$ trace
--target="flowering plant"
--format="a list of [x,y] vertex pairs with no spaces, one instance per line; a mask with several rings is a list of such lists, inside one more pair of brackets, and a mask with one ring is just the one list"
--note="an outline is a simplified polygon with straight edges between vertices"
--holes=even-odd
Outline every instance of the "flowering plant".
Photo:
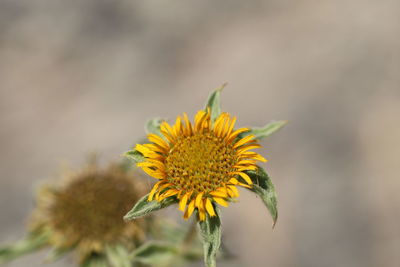
[[261,147],[259,140],[270,135],[285,125],[287,121],[274,121],[261,128],[235,128],[236,117],[221,111],[220,104],[220,96],[223,86],[211,93],[203,110],[198,111],[192,124],[185,113],[177,118],[175,124],[171,125],[166,121],[158,119],[150,120],[147,124],[148,139],[150,143],[136,145],[134,149],[124,154],[131,159],[150,176],[158,180],[150,192],[139,200],[132,209],[124,216],[125,220],[137,219],[154,211],[176,204],[183,213],[186,220],[195,213],[203,241],[205,265],[209,267],[216,266],[216,256],[221,243],[221,225],[220,214],[218,205],[226,207],[239,196],[238,186],[246,188],[260,196],[272,216],[274,226],[278,217],[276,192],[271,180],[265,170],[257,163],[267,161],[264,157],[252,150]]

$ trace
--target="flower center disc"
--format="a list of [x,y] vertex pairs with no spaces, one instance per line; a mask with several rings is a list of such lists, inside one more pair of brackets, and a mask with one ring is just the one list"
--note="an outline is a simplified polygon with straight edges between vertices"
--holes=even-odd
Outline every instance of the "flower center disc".
[[191,192],[198,193],[203,192],[207,193],[215,190],[230,179],[228,173],[234,171],[233,167],[237,161],[235,151],[231,145],[226,143],[222,138],[216,136],[209,131],[204,133],[197,133],[192,136],[185,137],[177,141],[166,159],[167,179],[179,189],[185,192]]

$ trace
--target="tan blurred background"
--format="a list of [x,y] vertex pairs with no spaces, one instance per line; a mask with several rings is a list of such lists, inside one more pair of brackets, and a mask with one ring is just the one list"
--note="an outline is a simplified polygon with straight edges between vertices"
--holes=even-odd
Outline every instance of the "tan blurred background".
[[[87,152],[99,151],[103,162],[116,159],[143,135],[143,124],[149,118],[160,116],[171,118],[184,111],[192,115],[201,108],[209,92],[224,82],[230,83],[223,93],[223,109],[239,117],[239,125],[262,125],[273,119],[287,119],[290,123],[282,131],[262,142],[265,156],[271,161],[265,164],[278,190],[280,218],[275,229],[271,231],[271,219],[258,198],[243,190],[239,203],[223,210],[224,242],[237,258],[218,266],[290,266],[313,267],[338,266],[345,267],[400,266],[400,159],[400,2],[396,0],[367,1],[357,0],[331,0],[205,1],[201,0],[169,1],[88,0],[84,1],[26,0],[0,0],[0,245],[22,237],[27,216],[32,207],[32,191],[40,180],[55,177],[64,161],[77,168],[83,164]],[[13,262],[7,266],[42,266],[43,252]],[[50,266],[71,266],[71,261],[67,259]],[[182,221],[180,214],[171,212],[178,223]]]

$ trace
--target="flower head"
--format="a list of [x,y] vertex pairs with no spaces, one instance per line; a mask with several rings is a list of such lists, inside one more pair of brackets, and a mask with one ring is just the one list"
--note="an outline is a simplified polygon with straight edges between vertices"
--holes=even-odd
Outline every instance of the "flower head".
[[224,85],[211,93],[207,101],[205,110],[198,111],[192,124],[185,113],[177,118],[175,124],[171,125],[157,118],[149,121],[146,126],[150,143],[136,145],[135,149],[126,152],[125,156],[132,160],[148,174],[159,180],[148,194],[140,199],[124,217],[125,220],[134,220],[142,217],[154,211],[162,209],[175,203],[179,203],[179,209],[184,212],[184,219],[188,218],[195,212],[198,216],[198,223],[203,243],[205,266],[210,267],[215,267],[217,254],[221,244],[221,222],[217,205],[228,206],[228,203],[239,196],[238,186],[245,187],[260,197],[272,216],[274,226],[278,217],[276,191],[270,178],[263,168],[257,165],[257,161],[266,161],[266,159],[252,150],[260,147],[258,140],[269,136],[283,127],[288,122],[284,121],[273,121],[260,128],[243,128],[235,129],[236,118],[231,116],[227,113],[221,113],[220,100],[220,94]]
[[62,186],[49,186],[42,188],[39,194],[37,207],[32,220],[32,231],[46,231],[50,232],[48,244],[57,249],[66,250],[76,248],[82,262],[92,254],[102,255],[108,246],[120,246],[131,248],[143,241],[146,225],[144,219],[133,222],[124,222],[122,217],[138,199],[143,189],[141,183],[135,179],[133,174],[124,170],[119,165],[111,165],[106,170],[101,169],[95,164],[90,164],[83,170],[69,175]]
[[135,149],[145,157],[145,161],[137,164],[149,175],[159,180],[154,186],[148,197],[148,201],[161,201],[168,197],[175,196],[179,201],[179,209],[184,212],[184,218],[189,218],[197,208],[200,222],[206,219],[206,212],[212,217],[216,215],[213,202],[227,207],[229,201],[239,196],[237,186],[251,188],[252,180],[245,171],[257,170],[256,161],[266,161],[266,159],[252,150],[261,147],[253,134],[241,138],[240,134],[251,130],[247,128],[234,129],[236,118],[231,116],[227,113],[222,113],[212,122],[211,113],[208,108],[207,111],[199,110],[195,117],[193,126],[186,114],[177,117],[175,124],[171,125],[164,121],[160,126],[161,136],[149,133],[148,138],[151,143],[142,145],[138,144]]

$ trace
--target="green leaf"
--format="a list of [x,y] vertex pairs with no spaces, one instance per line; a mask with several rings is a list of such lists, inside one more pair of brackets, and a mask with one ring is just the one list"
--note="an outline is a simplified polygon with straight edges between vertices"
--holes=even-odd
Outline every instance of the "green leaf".
[[160,129],[160,126],[161,124],[164,120],[160,118],[155,118],[147,121],[145,127],[146,131],[148,134],[151,133],[156,134],[160,136],[162,136]]
[[177,199],[174,197],[169,197],[165,199],[160,202],[154,200],[149,202],[148,199],[149,194],[147,194],[139,200],[131,210],[124,216],[124,220],[131,220],[139,218],[144,216],[151,212],[170,206],[172,204],[177,203]]
[[270,178],[263,168],[259,167],[254,171],[245,171],[249,176],[253,182],[252,188],[250,190],[256,193],[260,197],[272,216],[273,222],[273,228],[275,225],[278,217],[277,202],[277,195],[273,184]]
[[227,84],[225,83],[220,87],[216,89],[210,94],[206,103],[205,109],[207,112],[207,108],[210,108],[211,114],[211,120],[214,121],[219,116],[221,112],[220,99],[220,94],[222,90]]
[[130,257],[128,251],[125,247],[120,245],[117,245],[112,247],[107,245],[106,250],[106,255],[111,267],[131,267]]
[[104,256],[95,254],[91,255],[80,264],[80,267],[109,267],[108,261],[107,260]]
[[[179,254],[179,250],[176,245],[164,242],[156,241],[150,241],[136,249],[130,256],[134,262],[138,262],[143,264],[147,264],[153,266],[167,266],[171,261],[173,259]],[[177,259],[175,259],[175,264]],[[173,265],[176,266],[178,265]]]
[[221,245],[221,223],[219,215],[219,211],[217,207],[214,207],[217,216],[211,217],[207,214],[205,221],[200,221],[199,224],[200,231],[203,242],[204,260],[206,267],[216,267],[216,259],[218,251]]
[[30,233],[27,237],[19,241],[14,244],[0,248],[0,264],[7,262],[24,255],[35,251],[40,249],[48,244],[50,233],[47,231],[41,231],[39,232],[34,232]]
[[52,248],[48,254],[46,256],[44,261],[47,263],[51,263],[56,261],[63,257],[66,254],[72,250],[73,250],[74,246],[70,246],[72,247],[62,248]]
[[239,139],[251,134],[254,135],[255,135],[255,139],[261,139],[269,136],[275,132],[279,130],[285,125],[287,124],[287,121],[272,121],[263,127],[259,128],[251,128],[250,131],[245,132],[239,135]]
[[145,161],[145,156],[144,158],[143,154],[138,151],[134,149],[135,150],[131,150],[124,153],[123,156],[124,156],[131,160],[135,163],[139,163]]

